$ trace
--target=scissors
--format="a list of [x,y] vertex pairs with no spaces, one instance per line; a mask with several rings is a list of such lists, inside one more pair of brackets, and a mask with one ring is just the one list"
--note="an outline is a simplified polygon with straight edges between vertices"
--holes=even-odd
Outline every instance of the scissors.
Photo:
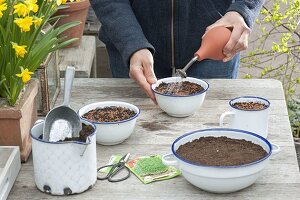
[[[128,161],[130,154],[131,153],[128,153],[122,157],[119,161],[118,163],[103,166],[99,168],[98,168],[97,172],[104,168],[109,167],[111,168],[109,172],[108,172],[106,176],[102,177],[99,176],[99,172],[97,178],[99,180],[106,180],[106,179],[110,182],[118,182],[128,179],[130,175],[130,171],[126,166],[126,162]],[[127,175],[121,178],[112,178],[115,176],[123,169],[125,169],[127,171]]]

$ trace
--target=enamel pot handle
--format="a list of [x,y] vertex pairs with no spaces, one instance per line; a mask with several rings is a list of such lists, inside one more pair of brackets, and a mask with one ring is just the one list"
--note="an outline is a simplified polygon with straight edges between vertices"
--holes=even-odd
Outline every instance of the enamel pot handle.
[[271,142],[272,150],[272,155],[274,155],[278,154],[281,150],[279,145],[272,143]]
[[174,167],[178,166],[178,161],[176,160],[175,159],[174,155],[171,153],[167,154],[166,154],[162,156],[162,161],[164,165],[171,166],[176,166]]
[[235,115],[235,113],[230,111],[229,111],[222,113],[222,114],[219,119],[219,126],[223,127],[224,125],[224,118],[229,115]]

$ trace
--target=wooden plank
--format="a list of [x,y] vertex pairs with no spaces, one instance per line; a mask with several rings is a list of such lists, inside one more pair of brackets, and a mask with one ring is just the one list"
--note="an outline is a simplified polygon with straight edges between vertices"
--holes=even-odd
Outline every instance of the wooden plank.
[[78,47],[70,48],[66,48],[59,50],[58,55],[59,53],[59,61],[60,77],[64,77],[65,70],[67,66],[74,66],[76,70],[75,75],[75,77],[85,78],[89,78],[91,73],[91,70],[94,64],[94,60],[96,51],[96,43],[95,36],[83,36],[80,44]]

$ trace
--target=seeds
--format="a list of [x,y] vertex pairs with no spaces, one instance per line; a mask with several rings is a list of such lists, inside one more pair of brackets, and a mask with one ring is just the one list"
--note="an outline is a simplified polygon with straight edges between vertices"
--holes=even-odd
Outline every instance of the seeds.
[[82,117],[91,121],[96,122],[113,122],[122,121],[130,118],[136,115],[136,112],[131,110],[130,109],[118,106],[106,106],[108,107],[101,108],[97,108],[90,111],[84,114]]
[[184,82],[177,82],[167,83],[163,82],[156,87],[155,90],[160,93],[165,94],[180,96],[186,96],[200,92],[205,89],[201,86],[201,85],[187,81],[182,81]]
[[242,110],[262,110],[267,108],[267,105],[262,103],[256,102],[237,102],[233,104],[233,107],[235,107]]

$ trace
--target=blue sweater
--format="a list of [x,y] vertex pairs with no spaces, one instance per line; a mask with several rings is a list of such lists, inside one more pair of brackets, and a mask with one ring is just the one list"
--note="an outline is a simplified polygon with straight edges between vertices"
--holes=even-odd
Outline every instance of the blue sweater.
[[147,48],[154,54],[154,63],[160,66],[168,67],[172,66],[177,67],[181,67],[189,61],[201,44],[201,36],[204,34],[206,27],[212,24],[228,11],[235,11],[242,15],[247,25],[251,28],[256,17],[263,3],[263,0],[168,0],[90,0],[92,6],[96,14],[102,25],[99,35],[99,38],[106,44],[108,48],[112,46],[120,53],[124,64],[128,66],[131,55],[140,49]]

